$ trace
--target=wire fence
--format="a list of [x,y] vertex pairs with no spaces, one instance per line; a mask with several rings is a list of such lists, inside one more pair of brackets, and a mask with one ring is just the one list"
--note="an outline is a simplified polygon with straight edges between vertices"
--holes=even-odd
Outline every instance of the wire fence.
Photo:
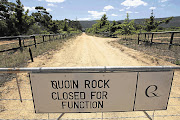
[[[12,80],[7,82],[3,85],[0,88],[0,119],[58,119],[61,114],[62,113],[52,113],[36,114],[34,110],[33,102],[30,84],[29,79],[29,74],[30,69],[24,70],[29,73],[20,73],[19,74],[18,69],[13,69],[15,73],[12,73],[12,76],[14,76]],[[176,120],[180,119],[180,92],[179,94],[180,86],[180,71],[175,71],[173,83],[171,91],[171,93],[167,110],[159,111],[149,111],[145,112],[141,111],[127,112],[115,112],[93,113],[66,113],[60,118],[63,120],[83,120],[88,119],[86,120],[93,119],[91,120],[102,119],[109,120],[113,119],[117,120],[122,119],[129,120],[127,119],[138,120],[147,120],[151,119],[158,120],[167,119]],[[113,68],[113,70],[107,67],[104,68],[107,70],[114,71],[118,72],[118,68]],[[0,75],[2,81],[2,76],[3,76],[8,73],[1,73]],[[62,72],[64,68],[58,70],[58,72]],[[72,72],[73,68],[71,68],[70,67],[67,71],[71,70]],[[142,69],[151,70],[153,69],[147,69],[147,67],[146,67]],[[101,69],[102,68],[99,68],[94,71],[97,71]],[[122,67],[122,72],[126,69]],[[20,97],[18,88],[20,91],[21,97]],[[54,69],[51,69],[50,72],[54,71]],[[172,69],[170,66],[168,69]],[[49,70],[45,71],[49,73]],[[87,73],[90,70],[86,70]],[[177,66],[177,70],[179,69]],[[128,71],[129,67],[126,71]],[[37,73],[37,68],[36,71]],[[79,72],[81,71],[80,69]],[[102,69],[101,72],[103,71]]]

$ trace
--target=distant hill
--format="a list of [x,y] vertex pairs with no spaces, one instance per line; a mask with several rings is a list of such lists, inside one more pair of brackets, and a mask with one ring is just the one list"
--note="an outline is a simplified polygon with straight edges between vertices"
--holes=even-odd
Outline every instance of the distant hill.
[[[180,27],[180,16],[176,16],[178,17],[174,17],[168,24],[161,24],[160,26],[167,28],[170,27]],[[96,20],[91,20],[93,21],[80,21],[80,25],[81,24],[83,29],[91,28],[93,24],[97,23],[96,22]],[[144,18],[144,19],[135,19],[135,23],[138,24],[142,24],[145,20],[145,19],[149,19],[148,18]],[[162,20],[167,18],[157,18],[154,20]],[[123,22],[123,20],[120,20],[118,21]],[[110,22],[112,22],[111,20]]]
[[94,23],[95,25],[96,21],[97,20],[92,20],[94,21],[79,21],[83,29],[91,28]]

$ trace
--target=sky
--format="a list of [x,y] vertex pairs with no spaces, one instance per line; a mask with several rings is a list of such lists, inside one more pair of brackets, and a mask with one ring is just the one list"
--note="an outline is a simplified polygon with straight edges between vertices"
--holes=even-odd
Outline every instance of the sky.
[[[62,20],[66,18],[66,19],[77,20],[97,20],[101,18],[103,14],[107,14],[108,20],[123,20],[126,18],[126,14],[129,13],[129,18],[132,19],[149,18],[153,9],[153,11],[155,18],[160,18],[174,16],[180,16],[180,0],[21,0],[25,10],[29,9],[30,13],[29,14],[33,13],[31,12],[36,12],[35,7],[37,6],[41,6],[45,7],[48,12],[52,15],[54,21],[55,20]],[[10,0],[8,1],[14,2],[17,0]]]

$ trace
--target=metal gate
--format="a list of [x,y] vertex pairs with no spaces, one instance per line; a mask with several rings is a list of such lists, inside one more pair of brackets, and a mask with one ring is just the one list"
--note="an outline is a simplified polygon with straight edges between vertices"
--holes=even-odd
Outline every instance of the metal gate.
[[[172,66],[140,66],[138,67],[70,67],[62,68],[64,67],[48,68],[0,68],[1,77],[1,81],[3,79],[8,79],[4,77],[5,73],[7,77],[11,74],[14,74],[14,79],[5,83],[1,88],[0,109],[0,119],[60,119],[60,118],[65,120],[68,119],[74,120],[77,119],[139,119],[176,119],[180,118],[180,96],[179,92],[180,88],[180,81],[179,83],[180,75],[180,67]],[[63,113],[59,115],[58,113],[53,113],[35,114],[33,104],[33,100],[31,94],[31,90],[29,82],[29,73],[106,73],[133,72],[159,72],[161,71],[174,71],[174,78],[172,86],[171,95],[169,101],[168,109],[165,111],[150,111],[122,112],[115,112],[93,113]]]

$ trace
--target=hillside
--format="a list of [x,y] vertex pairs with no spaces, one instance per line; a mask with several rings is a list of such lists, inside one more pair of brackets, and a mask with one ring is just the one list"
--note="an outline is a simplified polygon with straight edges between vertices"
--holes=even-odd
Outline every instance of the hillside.
[[[165,24],[159,25],[166,28],[171,27],[180,27],[180,16],[176,16],[178,17],[174,17],[169,23],[170,24]],[[96,20],[91,20],[93,21],[80,21],[80,25],[81,24],[83,29],[89,28],[93,27],[91,26],[96,23]],[[143,23],[145,19],[148,19],[146,18],[142,19],[135,19],[135,23],[138,24],[142,24]],[[156,20],[161,20],[166,18],[156,18]],[[118,20],[121,22],[123,22],[123,20]],[[111,20],[110,22],[112,22]]]

